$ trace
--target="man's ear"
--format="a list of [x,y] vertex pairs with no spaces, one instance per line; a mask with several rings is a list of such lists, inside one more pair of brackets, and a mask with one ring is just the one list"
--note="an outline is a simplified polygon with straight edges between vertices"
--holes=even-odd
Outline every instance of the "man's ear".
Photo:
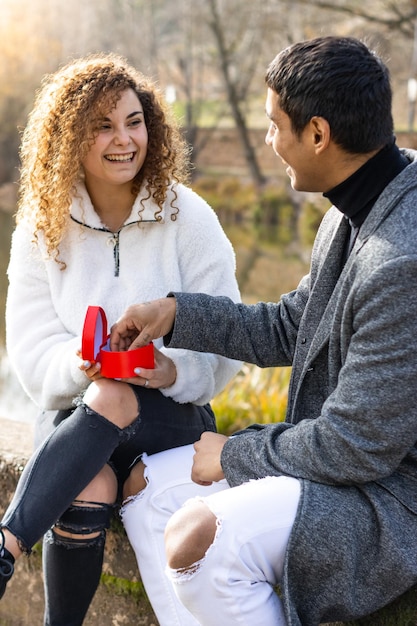
[[311,118],[309,124],[309,128],[311,135],[313,147],[314,147],[316,154],[319,154],[328,147],[331,139],[330,126],[328,122],[324,117],[315,116]]

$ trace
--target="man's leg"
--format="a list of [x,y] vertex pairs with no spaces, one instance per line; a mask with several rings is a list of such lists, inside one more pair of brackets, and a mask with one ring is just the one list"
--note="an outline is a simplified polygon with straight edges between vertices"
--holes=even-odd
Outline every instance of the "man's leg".
[[192,500],[172,516],[166,528],[166,549],[170,576],[178,596],[184,605],[202,626],[222,626],[263,624],[262,626],[284,626],[286,622],[282,606],[274,588],[282,578],[286,548],[296,515],[300,494],[300,484],[298,480],[288,477],[268,477],[240,485],[227,491]]
[[164,542],[164,533],[167,522],[173,513],[189,498],[228,489],[227,483],[223,481],[208,487],[199,486],[191,481],[191,469],[194,450],[192,444],[148,456],[144,454],[141,462],[137,465],[126,483],[125,494],[126,499],[121,512],[122,519],[130,542],[135,552],[142,580],[151,603],[161,626],[198,626],[197,622],[178,600],[171,584],[166,575],[166,560]]

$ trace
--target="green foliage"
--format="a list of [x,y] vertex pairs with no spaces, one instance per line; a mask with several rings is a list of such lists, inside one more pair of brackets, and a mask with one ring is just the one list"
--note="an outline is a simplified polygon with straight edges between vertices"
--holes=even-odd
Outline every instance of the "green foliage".
[[290,375],[290,368],[269,368],[264,370],[252,365],[244,364],[242,370],[212,402],[212,406],[216,415],[218,431],[229,436],[229,435],[254,423],[269,423],[283,421],[285,417],[289,379]]
[[316,198],[316,203],[307,200],[303,205],[303,209],[299,217],[298,226],[301,240],[308,246],[312,246],[319,226],[325,212],[330,206],[329,202],[325,199],[321,202],[319,202],[320,198]]
[[243,183],[236,177],[203,177],[196,180],[193,184],[193,189],[203,197],[210,205],[217,214],[223,223],[238,221],[243,219],[252,217],[254,209],[257,205],[257,194],[253,185]]
[[138,603],[148,599],[142,583],[141,581],[136,582],[123,578],[111,575],[106,573],[102,573],[100,581],[106,587],[108,591],[116,595],[123,596],[127,596],[135,599]]
[[323,204],[320,198],[315,198],[316,202],[305,198],[300,194],[295,201],[284,186],[269,185],[260,190],[256,189],[254,185],[242,182],[236,177],[216,177],[205,176],[197,179],[193,184],[194,190],[207,200],[218,215],[223,227],[235,223],[250,222],[259,233],[260,237],[279,245],[288,245],[295,241],[299,242],[301,246],[310,248],[316,234],[318,225],[329,203]]
[[290,199],[284,187],[270,186],[264,188],[259,195],[259,200],[253,211],[253,218],[256,224],[281,225],[284,239],[290,235],[289,230],[291,216],[293,213],[293,207]]

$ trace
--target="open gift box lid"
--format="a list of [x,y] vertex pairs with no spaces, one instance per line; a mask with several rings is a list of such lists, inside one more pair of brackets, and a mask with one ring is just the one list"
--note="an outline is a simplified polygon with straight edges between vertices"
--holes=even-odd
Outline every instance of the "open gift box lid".
[[137,367],[148,369],[154,369],[154,348],[152,343],[138,349],[127,351],[110,351],[109,336],[107,330],[107,319],[104,310],[98,306],[89,306],[85,318],[82,336],[82,358],[92,363],[101,362],[101,375],[108,378],[130,378],[136,376],[134,370]]

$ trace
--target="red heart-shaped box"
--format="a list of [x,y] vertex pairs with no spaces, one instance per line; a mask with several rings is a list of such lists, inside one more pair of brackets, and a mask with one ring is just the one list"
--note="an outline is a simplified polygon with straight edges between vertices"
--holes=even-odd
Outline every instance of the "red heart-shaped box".
[[98,306],[89,306],[85,318],[82,336],[82,358],[92,363],[101,362],[101,376],[109,378],[130,378],[135,376],[134,368],[139,367],[149,369],[154,369],[154,348],[152,343],[138,349],[127,351],[110,351],[109,336],[107,333],[107,319],[104,310]]

